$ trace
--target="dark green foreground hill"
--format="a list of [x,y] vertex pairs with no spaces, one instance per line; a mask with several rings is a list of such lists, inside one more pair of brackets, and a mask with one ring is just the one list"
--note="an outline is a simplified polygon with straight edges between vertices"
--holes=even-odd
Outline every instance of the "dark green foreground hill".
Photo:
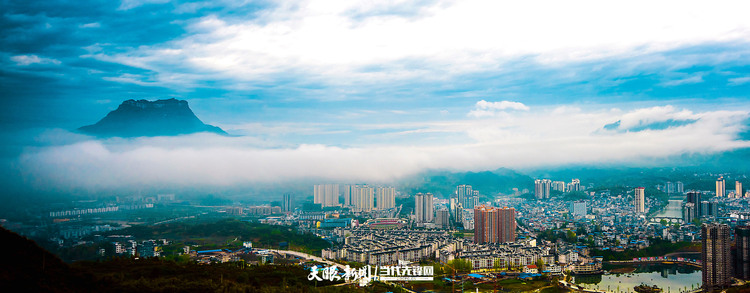
[[56,256],[40,247],[34,242],[4,228],[0,227],[0,241],[4,250],[3,257],[0,257],[0,282],[4,290],[13,288],[7,292],[77,292],[86,291],[83,283],[87,278],[71,268]]
[[373,288],[375,292],[393,291],[399,288],[382,286],[366,289],[350,286],[332,287],[330,282],[321,282],[317,283],[307,280],[308,271],[298,265],[272,265],[246,266],[241,263],[234,263],[203,265],[192,262],[175,262],[157,258],[147,259],[115,258],[105,261],[95,262],[91,261],[75,262],[69,265],[24,237],[0,227],[0,240],[3,245],[5,256],[0,259],[0,284],[2,292],[336,292],[369,291]]

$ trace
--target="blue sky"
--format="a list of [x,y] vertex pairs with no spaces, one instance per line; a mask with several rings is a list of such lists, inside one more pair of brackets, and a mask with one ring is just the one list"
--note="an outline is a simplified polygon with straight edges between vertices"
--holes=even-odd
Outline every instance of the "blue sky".
[[[340,151],[351,155],[351,162],[343,162],[322,176],[332,180],[347,177],[362,152],[378,159],[414,160],[413,164],[353,175],[357,179],[386,180],[433,167],[473,170],[581,162],[646,160],[689,153],[709,153],[748,147],[737,135],[746,129],[750,106],[750,23],[747,2],[639,1],[525,1],[519,3],[472,1],[202,1],[130,0],[122,1],[1,1],[0,35],[0,109],[3,129],[32,129],[40,134],[34,142],[55,140],[52,147],[22,151],[18,168],[29,177],[45,177],[44,164],[61,164],[58,169],[77,170],[78,166],[60,161],[61,147],[84,162],[99,150],[110,156],[108,164],[147,149],[192,151],[198,149],[231,149],[249,157],[248,164],[268,160],[267,150],[286,150],[307,159],[311,167],[293,175],[283,170],[271,174],[294,179],[314,170],[319,158],[336,158]],[[188,100],[193,110],[203,121],[242,137],[210,139],[210,146],[187,138],[164,139],[98,140],[65,132],[95,122],[125,99],[156,99],[173,97]],[[646,145],[623,149],[616,147],[637,137]],[[202,175],[197,172],[173,179],[177,183]],[[213,168],[223,157],[203,158]],[[538,152],[552,153],[553,157],[537,160]],[[534,148],[548,144],[559,145],[560,149]],[[281,159],[266,164],[287,166]],[[260,152],[257,158],[245,153],[249,150]],[[496,156],[492,150],[517,156]],[[302,155],[312,147],[311,158]],[[711,137],[715,144],[701,143]]]

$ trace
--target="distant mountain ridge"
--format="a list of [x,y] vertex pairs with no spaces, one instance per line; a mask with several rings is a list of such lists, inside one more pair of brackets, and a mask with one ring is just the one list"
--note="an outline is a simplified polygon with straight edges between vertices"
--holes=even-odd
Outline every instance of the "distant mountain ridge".
[[203,123],[192,111],[185,100],[178,100],[174,98],[154,101],[126,99],[116,110],[110,112],[102,119],[95,124],[81,127],[78,130],[84,133],[104,137],[169,136],[202,132],[208,132],[226,135],[227,133],[218,127]]
[[493,196],[499,193],[503,193],[507,194],[512,192],[512,188],[517,188],[521,190],[525,188],[533,190],[534,183],[534,179],[528,176],[506,168],[502,168],[492,171],[468,172],[436,171],[429,171],[401,180],[400,184],[404,190],[412,194],[419,192],[429,192],[439,197],[446,198],[452,195],[458,185],[463,184],[471,185],[474,190],[478,190],[482,195],[489,196]]

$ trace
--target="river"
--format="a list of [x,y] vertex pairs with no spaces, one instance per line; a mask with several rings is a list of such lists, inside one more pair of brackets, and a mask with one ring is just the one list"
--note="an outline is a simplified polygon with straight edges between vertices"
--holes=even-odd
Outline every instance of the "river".
[[634,292],[633,288],[641,284],[645,284],[650,286],[655,285],[663,289],[664,293],[673,292],[683,292],[690,291],[701,286],[701,270],[693,267],[681,265],[648,264],[633,266],[636,270],[631,273],[603,275],[579,276],[574,276],[574,283],[590,289],[606,290],[610,292]]
[[656,215],[658,217],[667,217],[682,218],[682,205],[683,199],[681,198],[677,198],[673,197],[668,200],[668,204],[661,212]]

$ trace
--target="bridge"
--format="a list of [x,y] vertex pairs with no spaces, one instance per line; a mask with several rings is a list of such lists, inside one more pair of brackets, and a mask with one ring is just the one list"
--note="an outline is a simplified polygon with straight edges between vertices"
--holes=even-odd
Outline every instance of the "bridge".
[[671,257],[664,256],[660,257],[647,257],[633,258],[632,260],[614,261],[606,261],[607,263],[614,264],[632,264],[651,263],[674,264],[680,264],[687,265],[699,268],[702,268],[701,261],[699,260],[692,259],[680,257]]
[[660,220],[665,220],[669,223],[675,223],[684,224],[684,220],[681,218],[676,217],[658,216],[653,216],[655,217],[651,217],[651,222],[657,223],[662,221]]

